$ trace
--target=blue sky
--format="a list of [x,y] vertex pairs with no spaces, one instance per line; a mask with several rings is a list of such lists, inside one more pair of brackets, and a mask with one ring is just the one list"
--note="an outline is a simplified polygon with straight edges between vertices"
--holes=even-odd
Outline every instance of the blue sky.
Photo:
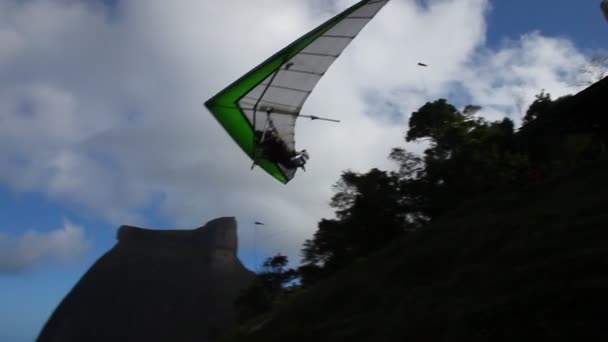
[[547,35],[565,37],[575,42],[580,47],[586,49],[605,49],[607,44],[605,32],[607,24],[599,8],[600,1],[592,0],[573,1],[569,0],[539,1],[513,0],[496,0],[491,2],[492,8],[488,21],[488,45],[496,47],[505,39],[515,39],[528,32],[537,30]]
[[[279,19],[250,32],[241,51],[257,51],[246,54],[234,54],[229,39],[243,34],[215,28],[228,13],[246,21],[255,4],[243,0],[226,1],[212,9],[188,0],[162,4],[121,3],[116,21],[107,20],[100,8],[78,7],[64,8],[55,1],[32,1],[27,9],[10,1],[0,5],[0,122],[12,115],[10,101],[18,93],[49,109],[15,119],[14,136],[0,129],[0,154],[8,155],[0,175],[0,249],[0,304],[0,341],[13,342],[32,341],[56,305],[89,267],[115,243],[115,231],[121,223],[160,228],[193,228],[221,215],[238,216],[241,260],[251,269],[266,255],[281,251],[296,259],[302,240],[311,237],[317,221],[332,213],[327,205],[331,187],[340,171],[349,168],[364,170],[386,162],[380,154],[399,143],[407,114],[425,101],[452,94],[488,106],[487,116],[502,115],[491,108],[517,108],[509,94],[518,94],[526,103],[542,86],[561,94],[570,90],[558,70],[576,73],[573,65],[584,59],[584,54],[607,47],[608,26],[599,9],[599,1],[543,0],[494,0],[486,17],[484,0],[447,1],[448,5],[432,7],[427,23],[455,22],[452,27],[433,29],[415,21],[412,7],[401,0],[390,13],[383,13],[331,73],[319,89],[320,96],[311,100],[311,109],[338,108],[344,102],[355,103],[347,111],[367,114],[346,119],[344,131],[362,129],[361,145],[354,146],[348,135],[322,125],[312,134],[307,123],[301,124],[303,140],[313,146],[312,168],[287,187],[279,186],[263,174],[248,172],[248,162],[217,128],[200,104],[206,98],[292,39],[320,22],[299,1],[278,1],[269,9],[259,8],[259,15],[272,12]],[[404,68],[401,74],[381,66],[386,63],[364,64],[392,52],[402,40],[436,62],[425,80],[424,96],[420,95],[419,70]],[[401,120],[385,122],[370,115],[376,108],[358,99],[362,93],[387,94],[391,110],[404,115]],[[520,77],[514,85],[496,87],[497,83],[509,84],[505,76],[497,81],[486,76],[519,68],[521,63],[531,78]],[[458,44],[444,50],[434,50],[433,39],[454,34]],[[259,233],[254,254],[252,223],[256,219],[268,223]],[[412,19],[406,31],[388,20],[401,16]],[[365,86],[348,81],[353,70],[371,70],[359,77]],[[336,150],[356,157],[335,161],[322,154],[329,154]],[[128,124],[134,110],[141,114],[136,131]],[[376,54],[365,47],[386,45],[386,50]],[[115,13],[117,0],[102,1]],[[106,155],[113,163],[105,163],[90,156]],[[326,137],[325,144],[313,149],[320,135]],[[327,168],[315,171],[315,158]],[[470,60],[482,61],[480,66],[470,66]],[[414,40],[429,30],[429,38]],[[113,89],[116,84],[128,84],[128,88]],[[197,127],[212,127],[202,135]],[[264,31],[274,38],[261,40]],[[556,64],[546,68],[547,58]],[[415,30],[412,37],[402,32]],[[193,107],[189,113],[179,107]]]

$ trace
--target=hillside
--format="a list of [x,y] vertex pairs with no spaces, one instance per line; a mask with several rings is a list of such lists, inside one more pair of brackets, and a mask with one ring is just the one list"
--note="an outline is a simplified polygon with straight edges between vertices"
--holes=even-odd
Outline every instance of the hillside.
[[608,287],[608,212],[606,208],[608,189],[608,163],[603,162],[576,171],[560,179],[524,192],[485,198],[469,203],[454,203],[454,210],[423,231],[396,241],[384,250],[356,263],[336,276],[293,298],[272,314],[258,319],[224,337],[223,341],[406,341],[570,341],[587,339],[604,340],[608,337],[608,327],[605,323],[605,311],[608,306],[606,291]]

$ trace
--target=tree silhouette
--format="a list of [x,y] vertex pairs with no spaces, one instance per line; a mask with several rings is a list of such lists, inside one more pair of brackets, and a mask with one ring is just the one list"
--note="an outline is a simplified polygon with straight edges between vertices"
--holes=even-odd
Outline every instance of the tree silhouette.
[[281,295],[284,291],[285,286],[297,277],[297,272],[292,269],[285,269],[288,263],[288,257],[278,254],[272,257],[269,257],[264,261],[261,272],[257,274],[255,279],[251,285],[238,297],[235,303],[238,321],[243,322],[267,312],[271,310],[275,302]]

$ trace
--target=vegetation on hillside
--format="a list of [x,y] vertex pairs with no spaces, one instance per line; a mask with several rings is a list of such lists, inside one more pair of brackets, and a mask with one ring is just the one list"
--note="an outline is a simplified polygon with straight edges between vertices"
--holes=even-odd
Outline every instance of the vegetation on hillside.
[[[607,217],[601,213],[599,195],[606,183],[595,173],[598,188],[569,177],[564,186],[559,180],[607,159],[608,131],[603,118],[588,112],[589,94],[554,98],[542,91],[526,112],[521,126],[517,130],[512,120],[488,121],[476,115],[481,107],[471,105],[459,110],[444,99],[427,103],[411,115],[405,142],[427,142],[428,146],[421,157],[396,146],[388,157],[398,165],[396,171],[371,170],[365,173],[345,171],[335,185],[331,205],[335,210],[335,218],[321,220],[312,239],[306,241],[302,249],[303,260],[297,270],[285,270],[285,258],[267,260],[266,271],[259,275],[260,280],[238,301],[239,310],[250,313],[242,317],[247,320],[281,309],[286,297],[292,297],[287,311],[292,319],[310,322],[308,339],[321,340],[315,333],[324,332],[323,340],[339,340],[361,336],[360,340],[383,340],[400,337],[437,338],[448,336],[465,339],[501,338],[512,335],[499,324],[502,319],[513,319],[530,304],[531,312],[544,315],[522,329],[546,338],[561,318],[551,316],[547,310],[553,308],[569,318],[573,312],[587,318],[577,324],[584,326],[594,320],[582,306],[567,314],[551,302],[558,294],[565,295],[563,305],[579,305],[567,301],[580,293],[566,292],[553,282],[568,281],[568,272],[576,272],[576,279],[590,279],[596,273],[605,255],[594,253],[599,246],[584,239],[603,234],[598,230]],[[395,335],[382,331],[381,326],[400,326],[407,323],[395,321],[399,317],[408,318],[408,328]],[[294,321],[286,321],[275,314],[272,319],[275,329],[281,321],[283,333],[297,328]],[[592,230],[574,238],[581,246],[570,246],[569,236],[574,228],[588,228]],[[326,317],[328,326],[300,315],[305,313]],[[259,336],[289,336],[290,340],[299,340],[293,335],[272,334],[267,328]],[[370,320],[373,310],[385,321]],[[583,196],[573,201],[567,191]],[[437,323],[436,319],[456,319],[452,322]],[[299,285],[284,286],[296,278]],[[597,90],[594,99],[603,95]],[[528,324],[521,320],[511,324]],[[448,331],[431,331],[440,327]]]

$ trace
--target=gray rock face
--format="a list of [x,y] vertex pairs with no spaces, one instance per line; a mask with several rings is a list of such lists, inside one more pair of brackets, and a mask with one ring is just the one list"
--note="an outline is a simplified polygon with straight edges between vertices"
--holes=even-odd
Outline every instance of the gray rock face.
[[234,302],[239,293],[253,281],[253,273],[245,268],[237,257],[237,245],[236,222],[234,218],[221,218],[208,222],[205,226],[192,230],[154,230],[123,226],[118,230],[118,243],[92,266],[59,305],[39,335],[38,342],[102,341],[209,341],[236,323]]

